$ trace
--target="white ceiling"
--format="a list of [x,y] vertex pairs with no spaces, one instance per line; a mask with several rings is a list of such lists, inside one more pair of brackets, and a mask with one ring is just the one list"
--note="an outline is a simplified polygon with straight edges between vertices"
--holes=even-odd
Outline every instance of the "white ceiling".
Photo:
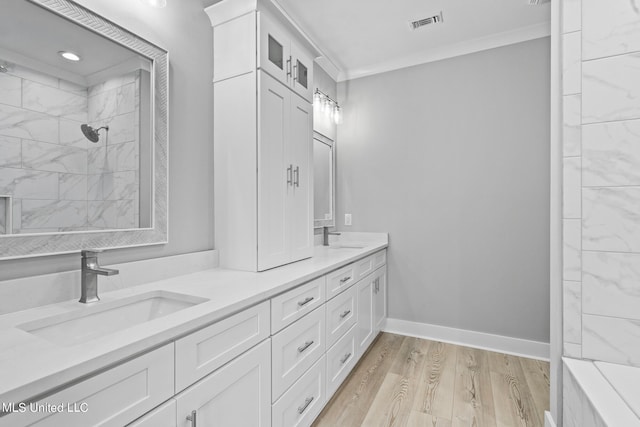
[[[0,62],[13,62],[32,68],[37,68],[44,72],[82,84],[87,77],[103,72],[117,64],[127,63],[140,56],[119,44],[105,38],[25,0],[2,0],[2,10],[0,17]],[[82,60],[78,62],[71,62],[59,57],[58,51],[71,51],[80,55]]]
[[[358,77],[458,55],[518,42],[549,35],[550,21],[550,3],[530,7],[527,0],[274,0],[297,23],[337,69],[328,71],[340,80]],[[414,31],[409,28],[409,22],[438,14],[443,11],[444,23],[424,27]],[[206,7],[218,0],[203,0]]]

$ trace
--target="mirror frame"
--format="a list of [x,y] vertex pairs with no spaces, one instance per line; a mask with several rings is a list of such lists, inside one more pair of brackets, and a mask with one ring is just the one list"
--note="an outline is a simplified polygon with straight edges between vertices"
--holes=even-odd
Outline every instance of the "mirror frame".
[[314,228],[331,227],[335,227],[336,221],[336,149],[336,145],[335,141],[316,131],[313,131],[313,141],[317,140],[331,147],[331,166],[330,181],[331,179],[330,188],[331,193],[330,195],[331,211],[332,219],[328,220],[324,219],[318,219],[314,218]]
[[0,256],[1,260],[79,252],[83,248],[108,249],[163,244],[168,243],[168,63],[168,52],[70,0],[24,0],[49,11],[123,46],[152,61],[152,120],[153,138],[151,150],[152,154],[152,208],[151,228],[85,231],[33,234],[9,234],[0,236]]

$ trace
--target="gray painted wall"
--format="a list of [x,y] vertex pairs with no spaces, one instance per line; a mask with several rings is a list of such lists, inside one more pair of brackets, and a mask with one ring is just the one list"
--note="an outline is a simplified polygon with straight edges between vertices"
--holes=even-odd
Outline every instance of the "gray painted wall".
[[[138,1],[126,0],[75,0],[79,3],[169,51],[170,64],[169,119],[169,244],[149,247],[109,251],[102,256],[102,264],[119,263],[211,249],[214,241],[213,194],[213,129],[212,125],[213,107],[211,84],[213,57],[212,29],[200,0],[169,1],[165,9],[154,9]],[[11,261],[0,261],[0,280],[70,270],[79,269],[79,255],[66,255]]]
[[[338,210],[339,228],[346,231],[386,231],[390,233],[389,268],[389,317],[544,342],[549,342],[549,172],[550,39],[544,38],[527,42],[340,83],[338,97],[345,110],[344,123],[338,127]],[[353,227],[344,227],[344,213],[353,213]]]

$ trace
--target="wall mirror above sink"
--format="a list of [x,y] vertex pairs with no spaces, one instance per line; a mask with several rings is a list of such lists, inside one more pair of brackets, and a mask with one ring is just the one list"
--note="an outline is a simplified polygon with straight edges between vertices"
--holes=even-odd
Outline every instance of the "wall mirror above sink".
[[335,142],[329,138],[317,132],[314,132],[313,147],[314,171],[314,227],[335,227]]
[[3,0],[0,18],[0,259],[72,252],[85,248],[111,248],[165,243],[167,239],[167,173],[168,57],[167,52],[69,0]]

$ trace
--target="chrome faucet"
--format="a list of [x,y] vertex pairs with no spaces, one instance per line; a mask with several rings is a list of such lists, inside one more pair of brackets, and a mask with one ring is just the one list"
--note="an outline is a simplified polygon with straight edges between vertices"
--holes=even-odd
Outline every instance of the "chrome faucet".
[[81,297],[79,302],[84,303],[89,303],[99,301],[97,285],[98,285],[98,275],[108,276],[117,275],[119,270],[100,267],[98,263],[98,253],[102,252],[99,250],[82,250],[81,253],[82,260],[81,265]]
[[329,232],[329,228],[331,228],[326,226],[324,227],[323,228],[323,245],[325,246],[329,246],[329,235],[338,235],[338,236],[342,233],[336,232]]

